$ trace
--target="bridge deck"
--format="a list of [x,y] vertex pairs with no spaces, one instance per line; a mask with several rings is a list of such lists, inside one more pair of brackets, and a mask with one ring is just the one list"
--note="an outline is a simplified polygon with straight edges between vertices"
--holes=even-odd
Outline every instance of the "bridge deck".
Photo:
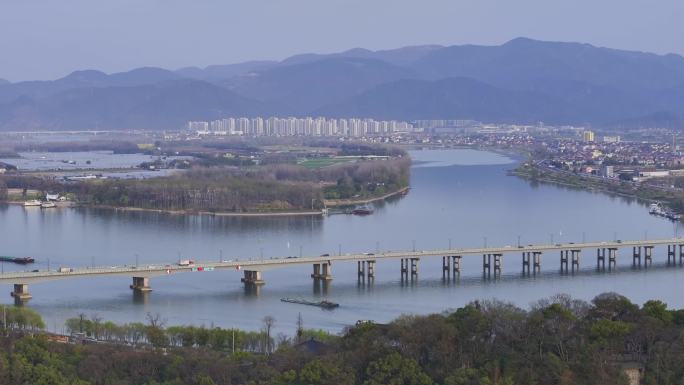
[[393,251],[374,253],[346,254],[341,255],[241,260],[238,259],[222,262],[197,262],[191,266],[180,266],[175,263],[147,264],[143,266],[101,267],[89,268],[73,268],[70,272],[48,271],[26,272],[9,272],[0,274],[0,284],[24,284],[64,279],[93,276],[106,276],[151,277],[192,271],[198,268],[207,270],[215,269],[252,270],[261,271],[290,265],[335,262],[431,257],[438,256],[463,256],[489,254],[506,254],[528,252],[544,252],[565,250],[654,246],[663,245],[684,245],[684,238],[670,238],[668,239],[642,240],[552,244],[479,248],[461,248],[408,251]]

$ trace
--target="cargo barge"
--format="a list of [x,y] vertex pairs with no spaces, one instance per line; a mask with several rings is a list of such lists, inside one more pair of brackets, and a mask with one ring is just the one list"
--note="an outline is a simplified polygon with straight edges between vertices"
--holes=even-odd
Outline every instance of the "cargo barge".
[[339,307],[339,304],[325,300],[317,302],[304,300],[300,299],[286,298],[281,298],[281,302],[300,304],[320,307],[326,309],[331,309]]
[[20,264],[27,264],[34,263],[35,259],[31,257],[16,257],[4,256],[0,256],[0,262],[10,262]]

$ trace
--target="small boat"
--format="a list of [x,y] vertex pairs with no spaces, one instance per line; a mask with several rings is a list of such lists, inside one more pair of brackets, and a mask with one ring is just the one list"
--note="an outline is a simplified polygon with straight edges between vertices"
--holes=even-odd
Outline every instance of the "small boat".
[[669,219],[675,221],[677,221],[681,219],[681,214],[675,212],[670,210],[668,210],[665,216]]
[[326,309],[331,309],[339,307],[339,304],[325,300],[320,301],[316,302],[299,299],[287,298],[281,298],[281,302],[300,304],[320,307]]
[[369,215],[373,213],[373,209],[370,206],[366,205],[362,205],[364,206],[359,206],[355,208],[352,210],[352,214],[357,215]]
[[20,264],[27,264],[34,263],[35,259],[31,257],[16,257],[4,256],[0,256],[0,262],[10,262]]
[[40,207],[45,209],[46,208],[54,208],[58,206],[53,202],[49,202],[49,201],[47,202],[43,202],[40,206]]
[[23,204],[24,207],[36,207],[41,206],[41,203],[43,203],[39,200],[35,200],[35,199],[33,200],[25,201]]
[[649,214],[653,215],[662,216],[666,216],[666,211],[661,204],[662,203],[654,203],[649,206]]

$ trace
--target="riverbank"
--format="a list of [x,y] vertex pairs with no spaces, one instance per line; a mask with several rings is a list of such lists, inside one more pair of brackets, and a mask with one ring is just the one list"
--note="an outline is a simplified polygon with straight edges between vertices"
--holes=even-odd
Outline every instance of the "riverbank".
[[392,197],[400,195],[407,194],[411,186],[407,186],[397,190],[380,196],[360,199],[327,199],[323,200],[326,207],[335,207],[348,206],[361,205],[384,200]]
[[[201,210],[170,210],[132,207],[122,207],[103,205],[93,205],[84,203],[66,202],[58,202],[56,206],[67,208],[76,207],[102,209],[127,212],[137,212],[160,213],[172,215],[195,215],[225,217],[274,217],[297,216],[323,216],[327,214],[327,209],[319,210],[289,211],[240,212],[211,211]],[[361,205],[384,200],[396,196],[407,194],[411,187],[407,186],[398,190],[379,196],[360,199],[350,199],[324,200],[325,207],[339,207]],[[17,205],[23,205],[23,201],[9,200],[1,203]]]
[[668,208],[677,212],[681,212],[684,200],[684,193],[670,189],[663,189],[627,181],[611,180],[607,180],[603,178],[581,175],[565,171],[542,167],[527,162],[521,164],[515,169],[510,171],[510,175],[517,176],[531,181],[554,184],[584,190],[604,192],[613,195],[636,199],[646,203],[650,203],[659,202],[665,204]]
[[134,212],[139,212],[160,213],[172,215],[199,215],[208,216],[231,217],[269,217],[292,216],[322,216],[326,212],[317,210],[307,211],[284,211],[280,212],[276,211],[260,212],[233,212],[184,210],[171,210],[155,209],[131,207],[121,207],[101,205],[91,205],[83,204],[77,206],[88,208],[105,209],[117,211]]

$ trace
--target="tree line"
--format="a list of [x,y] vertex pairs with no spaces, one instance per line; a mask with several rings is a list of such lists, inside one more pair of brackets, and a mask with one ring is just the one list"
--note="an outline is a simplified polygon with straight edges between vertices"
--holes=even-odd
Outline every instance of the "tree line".
[[[684,310],[671,310],[662,301],[652,300],[640,306],[615,293],[605,293],[588,302],[561,295],[540,300],[526,310],[497,300],[475,301],[453,311],[423,316],[402,316],[387,324],[363,322],[321,342],[313,342],[298,332],[296,338],[262,343],[258,349],[251,349],[248,342],[250,333],[241,334],[241,349],[233,351],[225,340],[233,335],[232,329],[192,327],[164,327],[157,317],[149,317],[144,332],[155,348],[142,348],[119,343],[102,343],[82,346],[53,343],[43,336],[35,334],[20,337],[14,334],[0,338],[0,383],[9,385],[22,384],[79,384],[201,385],[224,384],[277,385],[373,385],[390,384],[413,385],[571,384],[628,384],[625,367],[640,371],[642,384],[681,384],[684,377]],[[117,331],[106,332],[105,322],[78,318],[69,321],[71,329],[84,327],[106,339],[116,338]],[[269,338],[274,321],[265,319],[262,330],[253,335],[262,341]]]

